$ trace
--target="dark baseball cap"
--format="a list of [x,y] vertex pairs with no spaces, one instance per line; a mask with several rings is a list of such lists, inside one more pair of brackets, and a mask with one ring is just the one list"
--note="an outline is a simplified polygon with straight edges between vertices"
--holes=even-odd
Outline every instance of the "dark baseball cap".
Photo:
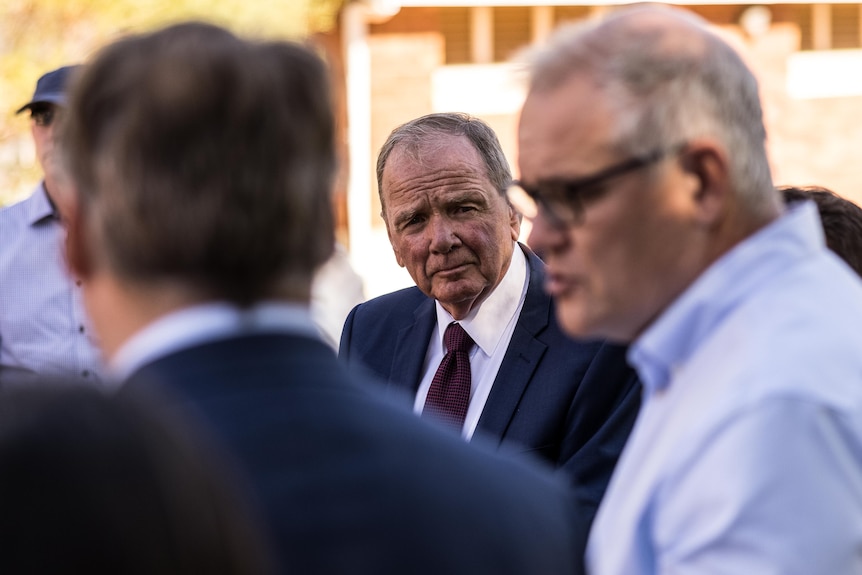
[[37,82],[35,91],[31,101],[26,104],[16,111],[16,115],[40,103],[48,103],[58,105],[65,106],[66,102],[66,91],[68,80],[72,73],[81,66],[73,65],[59,68],[43,75]]

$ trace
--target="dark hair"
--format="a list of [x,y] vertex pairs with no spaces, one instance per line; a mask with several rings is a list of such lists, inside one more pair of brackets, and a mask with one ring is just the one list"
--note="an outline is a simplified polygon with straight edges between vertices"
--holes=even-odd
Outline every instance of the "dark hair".
[[230,469],[217,465],[215,455],[188,426],[180,426],[139,397],[120,399],[75,384],[46,385],[30,384],[0,391],[0,573],[175,574],[198,573],[230,574],[267,573],[271,571],[263,542],[237,489],[228,480]]
[[174,281],[207,295],[245,305],[274,296],[307,298],[313,272],[333,253],[334,237],[331,189],[335,170],[334,123],[330,102],[328,74],[322,61],[306,48],[289,42],[247,42],[216,26],[187,22],[150,34],[125,38],[103,49],[76,80],[71,90],[64,149],[95,250],[118,276],[140,283]]
[[827,245],[830,249],[838,255],[858,274],[862,277],[862,208],[827,188],[816,186],[801,187],[785,186],[779,186],[779,190],[787,204],[804,200],[811,200],[816,203],[822,224]]
[[384,205],[383,199],[382,180],[386,163],[393,150],[400,145],[407,146],[409,150],[414,150],[434,137],[442,135],[465,136],[479,153],[485,165],[488,178],[501,195],[504,195],[512,180],[510,168],[496,134],[486,123],[479,119],[464,113],[436,113],[423,116],[403,124],[393,130],[381,148],[377,159],[376,174],[381,205]]

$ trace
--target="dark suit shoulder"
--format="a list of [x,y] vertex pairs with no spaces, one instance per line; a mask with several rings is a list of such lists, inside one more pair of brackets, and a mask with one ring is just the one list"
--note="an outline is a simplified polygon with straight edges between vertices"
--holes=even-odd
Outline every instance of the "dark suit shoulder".
[[339,356],[346,364],[366,369],[381,381],[409,389],[418,384],[419,373],[436,316],[434,300],[427,297],[415,286],[378,297],[357,306],[349,313],[344,325],[339,350]]
[[576,569],[572,543],[586,537],[572,521],[573,497],[556,479],[525,462],[510,459],[480,447],[470,445],[394,406],[367,388],[337,360],[324,344],[300,337],[244,337],[201,346],[174,354],[155,362],[136,376],[138,383],[155,382],[174,391],[180,408],[202,418],[217,438],[235,454],[256,489],[286,571],[308,573],[569,573]]

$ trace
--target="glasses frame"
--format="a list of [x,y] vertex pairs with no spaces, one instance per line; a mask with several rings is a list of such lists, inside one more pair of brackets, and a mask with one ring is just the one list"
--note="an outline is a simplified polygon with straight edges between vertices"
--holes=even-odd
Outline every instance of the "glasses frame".
[[43,105],[41,106],[34,106],[30,108],[30,117],[34,124],[41,127],[50,127],[57,117],[57,110],[55,106],[49,105]]
[[[599,186],[609,180],[655,164],[668,156],[677,154],[686,146],[685,142],[669,147],[656,149],[649,153],[633,157],[611,165],[592,174],[571,179],[563,178],[554,178],[539,182],[535,185],[527,185],[518,180],[513,180],[512,187],[520,187],[528,197],[532,199],[554,226],[563,227],[580,223],[583,219],[586,203],[603,195],[608,190],[601,190]],[[560,198],[572,207],[573,218],[566,218],[559,215],[553,207],[554,203],[548,197]],[[553,193],[547,193],[548,188],[553,188]]]

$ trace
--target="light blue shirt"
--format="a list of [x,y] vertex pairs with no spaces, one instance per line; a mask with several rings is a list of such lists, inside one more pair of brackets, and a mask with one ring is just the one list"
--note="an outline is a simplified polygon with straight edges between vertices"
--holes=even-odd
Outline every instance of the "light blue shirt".
[[0,381],[27,379],[33,374],[60,375],[94,382],[100,379],[101,366],[89,323],[84,314],[80,287],[69,275],[63,257],[64,232],[45,191],[41,183],[28,199],[0,210]]
[[591,575],[689,574],[768,575],[778,574],[845,575],[862,573],[862,282],[826,247],[814,204],[802,204],[731,250],[705,272],[630,347],[630,359],[644,382],[644,401],[637,422],[619,462],[591,532],[587,558]]

